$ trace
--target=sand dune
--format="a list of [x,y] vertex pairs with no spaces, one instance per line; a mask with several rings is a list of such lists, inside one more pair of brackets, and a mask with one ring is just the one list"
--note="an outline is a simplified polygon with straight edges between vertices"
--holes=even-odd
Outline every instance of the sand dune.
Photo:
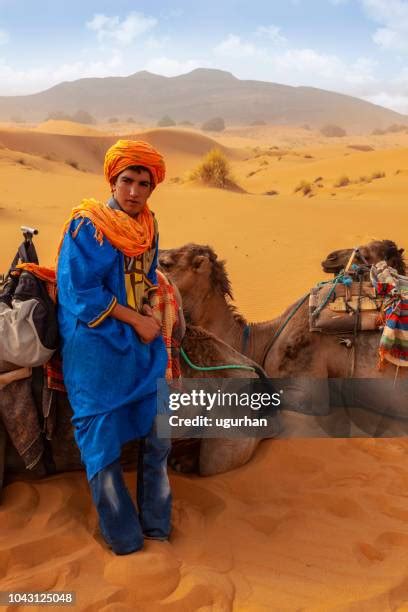
[[66,134],[70,135],[89,136],[100,136],[101,134],[98,130],[86,125],[71,121],[59,120],[48,120],[42,123],[41,123],[34,128],[34,131],[44,133],[63,135]]
[[[407,609],[408,587],[406,560],[408,542],[406,496],[408,469],[402,465],[408,449],[406,441],[364,440],[265,441],[252,463],[229,474],[203,479],[171,475],[174,498],[174,529],[171,544],[147,542],[145,551],[128,557],[116,558],[106,549],[97,531],[96,518],[83,475],[75,474],[54,477],[38,483],[13,483],[6,488],[0,512],[3,534],[0,551],[1,590],[76,590],[78,610],[226,610],[327,611],[366,610],[372,612]],[[134,486],[134,474],[127,473],[127,482],[131,491]]]
[[[408,533],[406,440],[321,440],[266,440],[249,464],[229,474],[204,479],[171,474],[174,497],[174,529],[171,544],[148,542],[144,553],[116,559],[105,547],[97,531],[96,519],[84,475],[79,473],[53,477],[40,482],[16,482],[6,487],[0,508],[0,590],[76,590],[78,611],[146,610],[151,611],[210,610],[337,611],[379,612],[408,610]],[[403,139],[380,146],[375,138],[293,143],[293,130],[282,131],[280,143],[260,141],[251,148],[241,135],[225,134],[219,139],[230,158],[235,177],[250,193],[240,194],[210,188],[194,183],[167,183],[152,193],[151,206],[160,221],[161,247],[178,246],[189,241],[210,243],[226,261],[238,307],[251,321],[271,318],[324,277],[319,263],[331,249],[363,243],[372,237],[392,238],[406,248],[408,153]],[[0,169],[3,191],[0,201],[0,272],[6,269],[19,239],[19,224],[39,226],[38,247],[42,262],[52,263],[63,219],[82,197],[106,198],[110,191],[101,176],[101,155],[112,138],[47,134],[40,131],[1,132]],[[201,135],[177,130],[153,130],[143,135],[167,154],[171,173],[187,174],[214,142]],[[344,172],[352,179],[377,170],[385,172],[384,178],[336,188],[332,184]],[[314,187],[312,198],[292,191],[301,179],[312,181],[321,175],[323,187]],[[89,166],[86,173],[65,162],[67,158]],[[372,146],[374,151],[359,151],[348,147],[354,143]],[[135,477],[132,471],[125,476],[132,490]],[[274,196],[261,195],[270,189],[280,192]],[[262,154],[266,145],[273,155]]]
[[[74,129],[70,132],[70,122],[56,122],[43,123],[34,130],[0,130],[0,151],[5,148],[15,151],[37,155],[68,163],[73,163],[82,170],[97,173],[101,171],[105,150],[118,139],[118,135],[110,135],[92,130],[93,135],[89,135],[89,128],[73,123]],[[207,136],[184,130],[163,129],[121,134],[120,138],[144,139],[161,149],[168,161],[167,166],[168,179],[184,171],[198,162],[199,158],[216,146],[226,151],[226,148]],[[233,158],[239,157],[239,152],[228,149],[228,154]],[[48,124],[52,124],[50,130]]]

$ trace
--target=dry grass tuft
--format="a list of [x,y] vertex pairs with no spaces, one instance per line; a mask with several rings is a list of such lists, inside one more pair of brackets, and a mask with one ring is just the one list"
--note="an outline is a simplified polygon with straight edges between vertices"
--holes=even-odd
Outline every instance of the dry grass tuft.
[[334,187],[344,187],[350,184],[350,180],[348,176],[344,175],[343,175],[335,182]]
[[312,191],[312,186],[310,182],[305,180],[301,180],[297,186],[295,188],[294,192],[296,193],[300,191],[302,192],[304,196],[309,195]]
[[378,179],[385,178],[386,175],[385,172],[381,171],[376,171],[372,173],[370,178],[373,180]]
[[236,185],[231,174],[230,165],[224,153],[223,153],[218,149],[212,149],[204,158],[200,165],[194,170],[191,176],[192,180],[200,180],[207,185],[220,188],[230,188]]

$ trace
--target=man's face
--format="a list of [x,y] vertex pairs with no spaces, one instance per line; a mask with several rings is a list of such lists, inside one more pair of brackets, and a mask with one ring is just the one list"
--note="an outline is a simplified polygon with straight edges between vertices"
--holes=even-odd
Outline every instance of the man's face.
[[143,209],[152,190],[152,185],[149,172],[145,170],[138,171],[130,169],[127,169],[119,174],[113,187],[113,195],[122,210],[132,217],[136,217]]

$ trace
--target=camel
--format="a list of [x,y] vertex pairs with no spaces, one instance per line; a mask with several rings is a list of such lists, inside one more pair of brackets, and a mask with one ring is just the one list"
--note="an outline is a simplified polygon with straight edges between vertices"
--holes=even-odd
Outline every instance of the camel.
[[[56,392],[56,419],[55,433],[50,441],[46,443],[47,453],[33,471],[26,470],[19,456],[12,446],[0,421],[0,490],[3,473],[6,481],[24,478],[39,478],[50,474],[82,469],[79,452],[75,442],[71,423],[72,411],[65,393]],[[173,443],[171,465],[182,472],[197,471],[203,477],[232,470],[246,463],[253,455],[260,441],[256,438],[224,439],[210,439],[178,440]],[[190,360],[197,365],[213,366],[222,364],[247,366],[253,370],[236,369],[208,372],[195,371],[181,358],[182,377],[191,378],[228,377],[241,378],[257,378],[262,371],[259,366],[207,331],[196,326],[187,325],[182,345]],[[137,451],[137,442],[132,442],[123,447],[122,460],[125,465],[134,465]]]
[[[400,275],[405,275],[406,271],[406,265],[403,257],[404,249],[398,248],[394,241],[387,240],[376,240],[359,247],[355,254],[354,263],[359,264],[372,265],[382,260],[386,261],[388,265],[396,269]],[[322,270],[327,273],[339,274],[346,266],[354,249],[341,249],[330,253],[322,263]]]
[[[194,244],[188,244],[180,248],[163,251],[159,258],[160,267],[176,284],[182,296],[185,315],[187,320],[210,331],[263,367],[270,378],[302,378],[299,401],[313,393],[313,379],[347,379],[353,369],[353,377],[359,379],[392,380],[395,376],[395,367],[388,363],[381,372],[377,369],[378,355],[379,331],[367,331],[360,333],[353,339],[309,331],[309,316],[307,296],[293,304],[277,318],[266,322],[248,323],[232,304],[232,290],[224,262],[219,260],[212,247]],[[394,422],[385,416],[374,427],[365,421],[358,426],[366,435],[394,435]],[[387,384],[379,384],[374,394],[376,403],[373,409],[381,411],[390,399],[390,391]],[[407,396],[395,393],[393,397],[393,406],[399,414],[406,415]],[[344,422],[339,431],[337,422],[333,425],[328,417],[326,425],[322,425],[331,435],[341,433],[347,434],[349,425]],[[362,406],[373,403],[373,392],[371,389],[368,400],[363,394],[357,399]],[[404,270],[402,252],[397,249],[394,255],[400,260],[393,263],[398,269]],[[408,379],[407,368],[400,368],[399,379]],[[344,250],[342,257],[344,262],[346,255]],[[378,252],[378,257],[383,257],[383,253]],[[388,246],[396,244],[387,241]],[[357,409],[353,414],[357,419]],[[350,367],[354,359],[354,368]]]

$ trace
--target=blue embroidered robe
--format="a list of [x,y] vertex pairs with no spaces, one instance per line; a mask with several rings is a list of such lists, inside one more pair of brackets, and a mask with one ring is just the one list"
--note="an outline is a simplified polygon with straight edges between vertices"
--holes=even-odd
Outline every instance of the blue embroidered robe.
[[[156,380],[165,376],[167,355],[162,336],[145,345],[130,325],[108,316],[116,303],[127,306],[124,269],[124,255],[104,238],[101,246],[95,238],[95,228],[90,220],[85,219],[74,238],[73,234],[82,220],[73,220],[65,236],[59,258],[57,278],[58,294],[58,315],[62,345],[63,373],[69,399],[74,412],[73,421],[75,435],[89,479],[120,456],[121,446],[128,441],[146,435],[150,430],[157,411],[156,390]],[[156,255],[148,275],[150,281],[156,285],[157,248]]]

